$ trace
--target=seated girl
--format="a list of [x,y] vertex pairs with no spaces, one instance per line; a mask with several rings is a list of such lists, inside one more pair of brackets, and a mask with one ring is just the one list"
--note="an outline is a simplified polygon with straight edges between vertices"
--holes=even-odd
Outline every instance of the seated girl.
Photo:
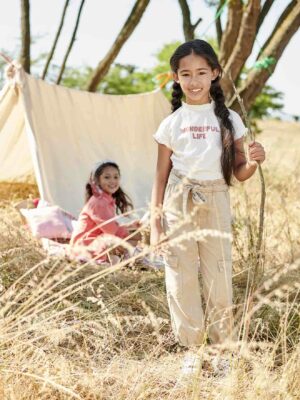
[[[71,255],[83,260],[91,259],[102,262],[110,261],[111,263],[115,263],[119,261],[118,257],[126,252],[123,246],[115,246],[115,249],[110,252],[106,251],[114,243],[116,238],[125,239],[131,232],[139,227],[139,222],[135,221],[130,224],[124,225],[120,225],[116,220],[117,211],[122,214],[133,208],[132,202],[124,192],[120,186],[120,170],[117,164],[111,161],[106,161],[97,164],[90,176],[90,179],[86,186],[86,202],[80,214],[79,219],[72,234],[70,245],[71,245]],[[133,238],[134,243],[141,238],[137,232]]]

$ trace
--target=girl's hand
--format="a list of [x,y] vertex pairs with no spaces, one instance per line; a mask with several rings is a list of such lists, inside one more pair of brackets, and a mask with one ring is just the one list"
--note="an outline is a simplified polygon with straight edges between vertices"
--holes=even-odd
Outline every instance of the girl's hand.
[[256,161],[261,162],[263,162],[265,159],[265,152],[263,147],[260,143],[253,141],[248,145],[250,165],[251,164],[256,164]]
[[142,237],[141,232],[137,232],[137,231],[141,226],[141,224],[139,220],[136,220],[124,225],[129,232],[131,234],[135,233],[134,234],[129,241],[135,241],[135,245],[136,245],[138,241],[142,240]]
[[139,220],[134,220],[136,221],[133,221],[129,223],[124,225],[128,230],[132,232],[133,231],[134,231],[140,228],[141,226],[141,224]]

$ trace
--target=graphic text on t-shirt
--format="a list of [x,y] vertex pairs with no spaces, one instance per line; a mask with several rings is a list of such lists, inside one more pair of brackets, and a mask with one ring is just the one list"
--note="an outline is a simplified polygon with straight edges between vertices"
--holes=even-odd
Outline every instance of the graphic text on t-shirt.
[[202,126],[189,126],[181,128],[180,129],[180,130],[182,134],[186,133],[191,132],[192,134],[193,139],[206,139],[206,133],[212,132],[219,133],[220,133],[220,129],[218,126],[204,125]]

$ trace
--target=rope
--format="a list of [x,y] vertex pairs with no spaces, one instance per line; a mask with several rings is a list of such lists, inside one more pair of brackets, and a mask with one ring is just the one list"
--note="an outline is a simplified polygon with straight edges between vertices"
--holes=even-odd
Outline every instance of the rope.
[[13,86],[22,86],[23,82],[22,77],[23,76],[22,67],[20,64],[13,60],[8,56],[1,52],[0,51],[0,55],[8,65],[5,68],[5,74],[6,80],[9,80]]

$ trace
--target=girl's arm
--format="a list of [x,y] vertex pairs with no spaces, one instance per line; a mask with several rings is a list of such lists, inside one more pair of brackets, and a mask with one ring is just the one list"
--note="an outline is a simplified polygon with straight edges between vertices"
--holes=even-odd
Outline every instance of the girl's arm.
[[260,143],[252,141],[249,145],[249,162],[247,161],[244,150],[244,139],[240,138],[234,142],[235,146],[235,160],[234,175],[238,181],[245,181],[253,175],[257,168],[257,161],[262,162],[265,160],[265,152],[263,147]]
[[169,148],[162,144],[158,144],[158,154],[156,171],[155,178],[152,191],[151,206],[151,217],[150,221],[151,229],[151,244],[153,245],[157,244],[160,240],[163,233],[163,228],[161,222],[161,217],[158,212],[162,207],[165,189],[171,168],[172,164],[170,159],[172,152]]
[[109,205],[106,200],[104,200],[98,197],[98,198],[93,199],[88,203],[87,212],[89,216],[96,225],[100,228],[103,233],[109,234],[117,236],[121,238],[125,238],[130,233],[126,227],[122,226],[114,219],[116,216],[115,212],[114,207]]

